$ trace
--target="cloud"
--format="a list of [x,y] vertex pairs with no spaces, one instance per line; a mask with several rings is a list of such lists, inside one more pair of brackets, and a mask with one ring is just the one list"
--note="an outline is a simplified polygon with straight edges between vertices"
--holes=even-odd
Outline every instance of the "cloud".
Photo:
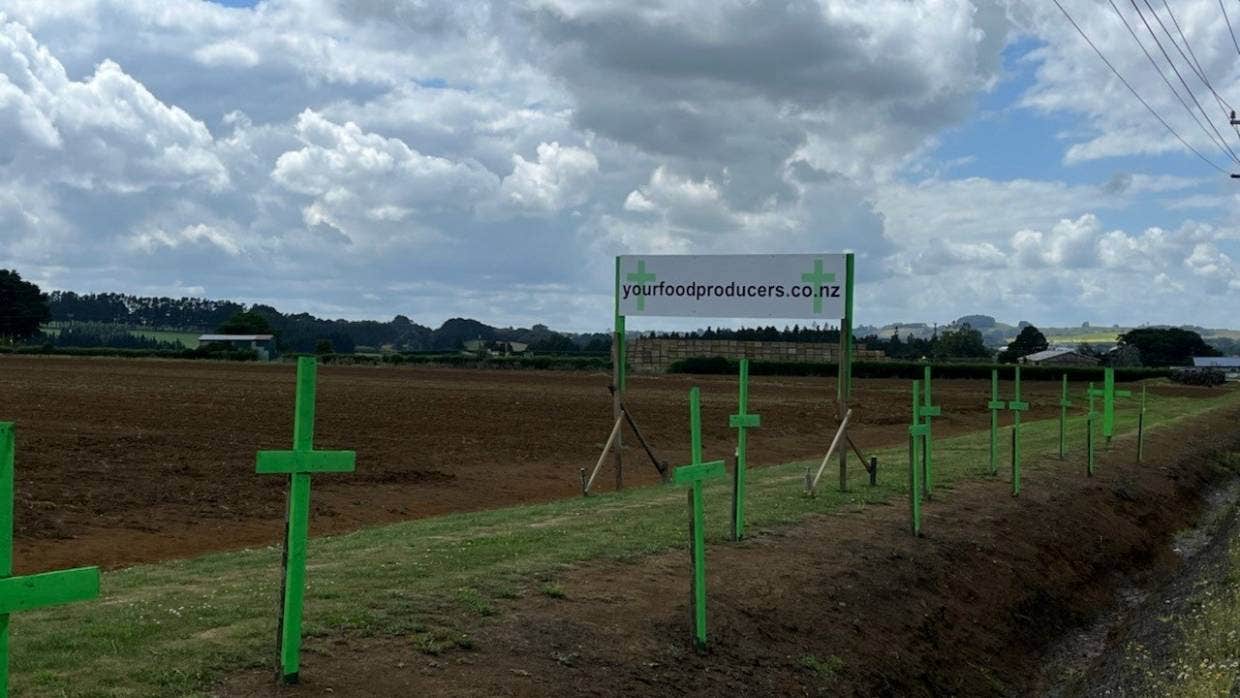
[[599,168],[598,160],[591,152],[585,149],[561,145],[557,142],[538,144],[536,162],[527,161],[519,154],[512,155],[513,171],[501,182],[501,196],[509,203],[519,209],[538,212],[551,212],[585,203],[588,199],[590,185]]

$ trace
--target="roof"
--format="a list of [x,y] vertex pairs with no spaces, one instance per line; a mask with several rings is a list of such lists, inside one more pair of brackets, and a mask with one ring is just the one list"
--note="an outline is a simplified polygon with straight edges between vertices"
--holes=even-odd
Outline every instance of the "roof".
[[254,334],[250,335],[232,334],[203,334],[198,337],[198,341],[203,342],[212,342],[216,341],[220,342],[235,341],[269,341],[273,339],[274,335],[268,334]]
[[1034,361],[1032,362],[1043,361],[1052,358],[1068,354],[1079,354],[1075,350],[1069,349],[1050,349],[1027,355],[1022,358],[1026,361]]
[[1193,357],[1194,366],[1199,367],[1239,368],[1240,368],[1240,357]]

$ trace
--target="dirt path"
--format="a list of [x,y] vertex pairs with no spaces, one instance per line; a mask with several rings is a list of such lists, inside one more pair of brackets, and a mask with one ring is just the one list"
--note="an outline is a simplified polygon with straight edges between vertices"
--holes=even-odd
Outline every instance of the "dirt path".
[[[290,441],[294,369],[292,365],[0,356],[0,419],[18,423],[16,561],[19,573],[87,564],[113,567],[275,543],[281,535],[285,490],[283,478],[254,475],[255,450],[286,447]],[[577,496],[580,468],[593,465],[611,427],[607,375],[599,373],[541,372],[331,366],[321,368],[316,444],[322,448],[353,448],[358,452],[358,472],[314,479],[312,534],[331,534],[398,520]],[[753,380],[750,409],[762,414],[763,426],[750,434],[750,463],[757,466],[822,456],[835,425],[833,379],[760,377]],[[662,458],[676,465],[689,459],[686,392],[694,384],[702,386],[706,457],[728,456],[735,438],[725,419],[735,409],[735,380],[729,377],[637,376],[633,379],[628,403]],[[857,442],[869,448],[903,443],[908,416],[908,380],[859,380],[855,421]],[[986,428],[987,381],[935,381],[935,395],[946,416],[936,422],[936,436]],[[1029,382],[1025,386],[1034,419],[1057,415],[1058,384]],[[653,483],[657,475],[628,439],[626,484]],[[598,479],[603,490],[614,486],[609,470]]]
[[1158,430],[1148,443],[1146,464],[1134,466],[1126,448],[1103,455],[1098,476],[1087,480],[1077,467],[1044,461],[1026,469],[1023,496],[1014,499],[1003,481],[969,481],[945,493],[926,509],[924,540],[908,535],[904,503],[812,518],[801,526],[761,535],[741,544],[716,545],[709,550],[711,651],[702,657],[688,649],[687,563],[685,551],[644,558],[634,564],[596,564],[572,570],[559,581],[565,598],[529,597],[508,603],[495,619],[462,619],[474,647],[431,657],[417,651],[409,638],[310,638],[303,664],[304,685],[293,691],[273,688],[270,671],[254,671],[230,678],[219,692],[221,696],[524,695],[1026,695],[1052,642],[1108,608],[1119,585],[1167,575],[1179,562],[1168,544],[1173,534],[1196,520],[1205,491],[1231,473],[1218,467],[1217,453],[1240,448],[1240,408],[1230,407],[1176,430]]

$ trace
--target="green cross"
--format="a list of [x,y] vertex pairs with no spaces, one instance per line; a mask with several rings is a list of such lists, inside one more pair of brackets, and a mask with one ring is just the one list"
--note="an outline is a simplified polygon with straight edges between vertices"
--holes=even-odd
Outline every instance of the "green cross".
[[810,272],[802,273],[801,280],[805,283],[811,284],[815,290],[813,297],[813,312],[817,314],[822,312],[822,286],[827,283],[834,283],[836,278],[834,273],[824,273],[823,268],[823,260],[821,258],[814,260],[814,271]]
[[15,439],[13,423],[0,422],[0,698],[8,697],[9,616],[14,613],[62,604],[97,598],[100,591],[100,574],[97,567],[80,568],[18,577],[12,576],[13,566],[12,544],[13,540],[14,462]]
[[1095,384],[1090,381],[1087,391],[1088,403],[1087,424],[1087,475],[1092,476],[1095,471],[1094,425],[1097,415],[1095,408],[1095,396],[1103,394],[1095,389]]
[[1021,381],[1020,366],[1016,366],[1015,371],[1015,385],[1014,400],[1008,403],[1008,409],[1013,412],[1012,453],[1012,496],[1019,496],[1021,489],[1020,454],[1020,438],[1021,412],[1029,410],[1029,403],[1021,401]]
[[[656,281],[656,274],[646,272],[646,264],[644,260],[637,261],[637,271],[626,275],[627,280],[636,284],[644,284],[649,281]],[[641,294],[637,296],[637,311],[644,311],[645,307],[645,295]]]
[[736,462],[734,474],[733,505],[733,540],[740,540],[744,533],[744,515],[747,437],[747,429],[760,427],[760,415],[747,413],[748,398],[749,363],[747,358],[741,358],[740,363],[738,413],[729,416],[729,426],[738,430],[737,439]]
[[1066,451],[1066,430],[1067,408],[1073,406],[1069,396],[1068,381],[1067,374],[1063,374],[1061,396],[1059,403],[1061,410],[1059,429],[1059,459],[1064,459]]
[[923,488],[927,499],[932,498],[933,490],[933,461],[931,417],[941,416],[941,407],[932,405],[931,392],[931,366],[924,366],[924,387],[922,403],[914,406],[915,414],[914,424],[920,423],[925,426],[924,453],[923,461],[924,471]]
[[1144,435],[1144,424],[1146,412],[1146,386],[1142,384],[1140,412],[1138,418],[1137,462],[1141,464],[1143,457]]
[[1128,390],[1116,390],[1114,368],[1109,367],[1104,369],[1104,387],[1102,391],[1098,391],[1091,385],[1090,392],[1091,396],[1099,396],[1103,398],[1103,435],[1109,444],[1114,434],[1115,410],[1115,397],[1132,397],[1132,392]]
[[921,505],[922,485],[921,481],[922,459],[921,443],[928,438],[930,431],[928,425],[920,422],[919,416],[922,408],[920,397],[920,381],[914,380],[912,386],[912,393],[913,421],[909,428],[910,511],[912,532],[916,536],[921,536]]
[[998,369],[992,369],[991,398],[986,407],[991,411],[990,469],[992,476],[997,475],[998,463],[998,433],[999,411],[1007,409],[1007,403],[1000,399],[999,388]]
[[352,472],[355,468],[355,451],[317,451],[313,449],[317,371],[317,360],[313,357],[300,357],[298,361],[293,444],[292,451],[260,451],[257,455],[257,473],[262,474],[288,474],[290,478],[288,517],[284,557],[284,581],[279,621],[278,647],[281,676],[285,683],[298,683],[299,674],[302,616],[304,598],[311,474],[329,472]]
[[692,571],[693,629],[694,645],[700,652],[706,648],[707,634],[704,518],[702,487],[704,481],[726,477],[724,461],[702,462],[700,404],[700,389],[695,386],[690,391],[690,415],[692,464],[675,468],[672,481],[677,485],[689,486],[688,499],[691,511],[690,532]]

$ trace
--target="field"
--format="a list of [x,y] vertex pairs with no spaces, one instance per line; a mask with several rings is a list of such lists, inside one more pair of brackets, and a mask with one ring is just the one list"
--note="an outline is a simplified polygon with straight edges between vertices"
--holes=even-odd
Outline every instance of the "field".
[[[122,326],[110,325],[115,329],[148,339],[170,343],[179,342],[187,349],[197,348],[199,344],[198,337],[203,333],[191,331],[163,330],[152,329],[134,326]],[[88,328],[95,328],[100,326],[96,323],[75,323],[63,321],[43,326],[40,330],[48,335],[54,336],[59,334],[62,330],[75,324]]]
[[[357,449],[358,471],[314,478],[312,534],[311,552],[304,687],[275,692],[269,670],[285,481],[253,474],[256,449],[286,448],[291,436],[292,366],[3,356],[0,365],[4,415],[18,427],[16,565],[20,573],[92,563],[106,566],[103,601],[19,615],[13,622],[16,695],[346,695],[564,693],[591,681],[595,693],[766,691],[776,693],[975,693],[987,686],[1015,690],[1036,684],[1037,655],[1059,632],[1104,606],[1121,575],[1171,567],[1161,543],[1194,520],[1199,492],[1220,475],[1212,454],[1237,447],[1240,392],[1151,384],[1149,466],[1132,466],[1133,410],[1121,410],[1118,439],[1093,480],[1083,478],[1079,385],[1069,433],[1076,461],[1053,459],[1059,384],[1026,382],[1026,485],[1020,500],[985,474],[988,382],[936,380],[934,395],[945,415],[934,423],[942,492],[927,508],[928,539],[919,544],[906,534],[908,380],[858,380],[856,441],[880,457],[880,485],[869,488],[857,467],[846,495],[827,484],[816,500],[798,494],[806,460],[822,456],[835,423],[831,379],[760,377],[752,382],[751,407],[764,421],[750,436],[752,541],[724,545],[727,483],[708,489],[714,648],[705,658],[688,653],[682,640],[685,596],[683,491],[659,487],[644,453],[626,448],[626,492],[582,499],[577,472],[593,464],[611,425],[606,374],[352,367],[321,367],[317,447]],[[735,411],[735,381],[726,377],[637,376],[631,384],[630,407],[662,458],[676,465],[688,461],[687,388],[703,388],[705,458],[728,458],[735,440],[725,416]],[[609,464],[599,482],[609,490],[613,479]]]

